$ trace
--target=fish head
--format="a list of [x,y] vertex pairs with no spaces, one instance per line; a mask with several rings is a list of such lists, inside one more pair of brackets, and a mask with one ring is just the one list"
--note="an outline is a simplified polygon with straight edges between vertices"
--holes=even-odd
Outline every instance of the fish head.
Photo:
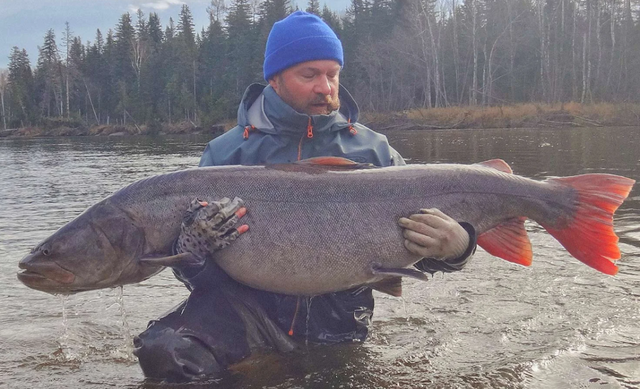
[[113,287],[129,283],[139,282],[159,272],[163,267],[144,265],[138,261],[145,247],[145,236],[143,231],[128,214],[104,201],[93,206],[40,243],[26,256],[20,261],[19,266],[22,270],[18,274],[18,279],[28,287],[53,294],[69,294],[89,290]]

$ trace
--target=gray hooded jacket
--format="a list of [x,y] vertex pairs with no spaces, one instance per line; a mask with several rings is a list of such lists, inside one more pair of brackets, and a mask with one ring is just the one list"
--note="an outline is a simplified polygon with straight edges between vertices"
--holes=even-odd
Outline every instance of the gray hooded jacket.
[[341,85],[339,95],[342,104],[340,110],[327,115],[309,115],[298,113],[281,99],[272,87],[253,83],[246,90],[238,110],[238,125],[229,131],[208,143],[200,162],[200,166],[237,165],[257,165],[292,162],[303,159],[321,156],[337,156],[347,158],[360,163],[370,163],[377,166],[404,165],[404,159],[389,145],[386,136],[377,133],[358,123],[358,107],[349,92]]

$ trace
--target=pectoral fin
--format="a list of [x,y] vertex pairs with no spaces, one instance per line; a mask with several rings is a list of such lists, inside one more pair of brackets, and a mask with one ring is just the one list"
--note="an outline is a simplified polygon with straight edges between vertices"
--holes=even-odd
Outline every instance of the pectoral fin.
[[405,268],[381,268],[377,267],[373,269],[373,273],[377,275],[385,275],[391,277],[410,277],[418,279],[424,281],[428,281],[428,276],[424,273],[420,271],[415,269]]
[[390,277],[382,280],[373,284],[367,285],[371,288],[380,292],[396,297],[401,297],[402,293],[402,277]]
[[179,254],[170,256],[158,257],[150,256],[139,259],[142,264],[154,266],[165,266],[170,267],[179,265],[186,266],[198,263],[202,263],[202,260],[193,254],[189,252]]
[[385,268],[375,267],[372,272],[376,275],[383,275],[385,278],[375,283],[368,285],[371,288],[392,296],[399,297],[402,295],[402,277],[410,277],[418,279],[422,281],[428,281],[428,278],[426,274],[418,270],[406,268]]

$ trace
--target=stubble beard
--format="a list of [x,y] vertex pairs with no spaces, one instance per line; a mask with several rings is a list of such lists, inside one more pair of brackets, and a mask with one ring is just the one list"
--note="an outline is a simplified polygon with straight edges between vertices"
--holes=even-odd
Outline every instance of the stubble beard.
[[[281,78],[275,79],[279,86],[280,91],[279,95],[281,99],[299,113],[310,115],[317,115],[322,114],[327,115],[339,109],[341,105],[339,96],[338,95],[334,98],[330,95],[317,94],[313,100],[303,105],[299,101],[294,99],[286,85]],[[327,107],[323,112],[312,112],[311,109],[315,106],[321,104]]]
[[310,105],[313,106],[317,104],[321,104],[326,105],[326,112],[322,113],[327,115],[335,111],[337,111],[340,107],[340,100],[338,95],[334,98],[330,95],[326,95],[318,94],[316,98],[309,103],[308,106]]

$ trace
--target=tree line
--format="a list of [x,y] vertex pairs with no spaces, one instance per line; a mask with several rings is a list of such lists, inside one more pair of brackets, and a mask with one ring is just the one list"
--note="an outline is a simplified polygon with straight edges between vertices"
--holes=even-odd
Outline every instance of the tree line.
[[[306,10],[322,17],[343,41],[346,60],[340,81],[352,92],[362,109],[370,111],[397,111],[420,108],[466,105],[505,105],[526,102],[638,102],[640,85],[640,25],[638,21],[638,4],[629,0],[353,0],[342,16],[325,5],[321,10],[318,0],[309,0]],[[295,10],[288,0],[233,0],[227,5],[224,0],[212,0],[208,9],[209,25],[200,31],[195,30],[191,9],[183,5],[176,24],[172,18],[164,26],[156,13],[122,14],[115,27],[104,34],[98,29],[93,41],[84,42],[67,24],[58,42],[54,29],[46,31],[34,65],[25,50],[13,46],[8,70],[0,72],[0,113],[4,128],[31,126],[116,124],[152,126],[186,121],[195,126],[207,126],[235,117],[238,102],[246,86],[253,82],[262,82],[262,64],[266,39],[273,24]]]

